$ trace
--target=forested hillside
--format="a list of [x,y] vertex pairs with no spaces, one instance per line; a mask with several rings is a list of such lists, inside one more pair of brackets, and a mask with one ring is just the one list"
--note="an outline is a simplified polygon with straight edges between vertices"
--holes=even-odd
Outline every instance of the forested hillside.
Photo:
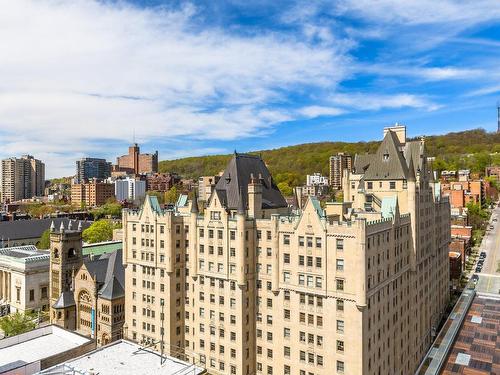
[[[284,189],[305,183],[305,175],[317,172],[328,175],[328,161],[330,156],[342,151],[351,155],[375,152],[380,142],[378,141],[350,143],[340,142],[328,142],[301,144],[270,150],[255,151],[254,154],[260,154],[268,166],[276,182]],[[426,137],[426,145],[429,156],[436,156],[436,161],[433,166],[438,170],[453,169],[470,169],[475,172],[484,172],[485,167],[490,164],[500,164],[500,133],[489,133],[482,129],[466,131]],[[203,175],[213,175],[223,170],[231,155],[215,155],[213,156],[192,157],[174,160],[161,161],[159,167],[161,172],[175,172],[187,178],[196,178]]]

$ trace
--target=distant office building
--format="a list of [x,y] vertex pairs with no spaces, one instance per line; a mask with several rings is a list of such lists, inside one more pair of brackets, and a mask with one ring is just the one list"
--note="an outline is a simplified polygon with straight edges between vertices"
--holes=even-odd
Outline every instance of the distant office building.
[[133,145],[129,147],[129,151],[127,155],[120,156],[117,159],[116,171],[122,171],[126,172],[130,174],[135,174],[158,173],[158,150],[153,154],[141,154],[139,146],[136,142]]
[[157,173],[146,176],[146,191],[156,191],[165,192],[169,190],[176,184],[178,184],[181,180],[179,176],[175,174],[171,173]]
[[110,162],[108,162],[104,159],[94,158],[82,158],[76,162],[76,168],[75,183],[81,183],[87,181],[95,179],[103,180],[111,176],[111,171],[112,167]]
[[218,182],[220,178],[220,175],[215,175],[213,176],[203,176],[199,177],[198,182],[198,196],[199,200],[204,201],[208,201],[213,190],[215,186]]
[[115,181],[115,196],[118,201],[127,201],[131,202],[137,199],[144,197],[146,192],[146,181],[140,180],[133,178],[126,178],[124,179],[119,179]]
[[470,177],[470,170],[464,169],[466,170],[459,170],[458,173],[458,179],[460,182],[464,182],[469,181]]
[[109,199],[114,197],[115,191],[115,185],[111,183],[103,182],[99,182],[96,180],[92,180],[94,181],[84,183],[76,184],[71,185],[71,203],[79,205],[83,205],[87,207],[94,207],[102,205]]
[[331,156],[329,162],[330,184],[333,189],[342,189],[343,174],[345,170],[352,171],[352,156],[342,153],[338,153],[337,155]]
[[29,155],[24,155],[20,158],[9,158],[1,161],[0,174],[0,202],[8,202],[17,201],[23,199],[28,199],[37,196],[41,196],[44,194],[45,176],[45,164]]
[[324,186],[328,185],[328,178],[324,176],[321,175],[321,173],[315,173],[312,175],[307,175],[306,178],[306,185],[311,186],[313,185]]

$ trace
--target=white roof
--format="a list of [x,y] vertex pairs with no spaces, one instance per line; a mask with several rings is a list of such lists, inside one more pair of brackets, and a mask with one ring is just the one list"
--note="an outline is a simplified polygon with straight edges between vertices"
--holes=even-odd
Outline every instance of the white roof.
[[38,374],[54,374],[56,371],[71,370],[79,374],[119,375],[195,375],[204,374],[205,370],[198,366],[164,355],[162,364],[160,361],[160,354],[150,349],[146,349],[134,343],[124,340],[120,340],[86,354],[80,357],[42,371]]
[[63,352],[78,347],[91,341],[91,340],[78,334],[73,333],[53,325],[39,328],[26,333],[0,340],[0,373],[3,366],[10,367],[19,367],[13,363],[19,363],[23,362],[27,364],[35,362]]

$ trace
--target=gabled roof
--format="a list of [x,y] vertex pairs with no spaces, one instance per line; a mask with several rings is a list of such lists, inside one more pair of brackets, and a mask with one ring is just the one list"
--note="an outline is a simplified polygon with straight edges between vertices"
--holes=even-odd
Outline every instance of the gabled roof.
[[215,186],[215,192],[221,202],[227,209],[236,210],[238,207],[240,192],[240,188],[244,207],[248,206],[247,202],[248,186],[252,174],[257,179],[261,175],[262,193],[262,209],[271,208],[288,207],[287,203],[272,178],[271,174],[263,161],[260,157],[251,155],[235,153],[233,157],[228,164],[224,173]]
[[124,294],[125,274],[122,262],[122,249],[91,258],[84,259],[85,266],[93,278],[95,276],[98,287],[100,287],[99,294],[104,298],[111,299],[123,296]]
[[153,211],[157,213],[161,213],[162,210],[160,205],[158,201],[158,198],[154,195],[146,195],[145,201],[143,207],[144,210],[144,205],[149,204],[149,205]]
[[56,302],[53,306],[53,308],[58,309],[64,308],[72,306],[76,306],[75,305],[74,295],[72,291],[66,291],[61,293],[57,301]]
[[110,300],[117,298],[123,297],[125,294],[124,288],[123,287],[116,277],[113,276],[110,280],[107,281],[100,291],[99,294],[102,298]]
[[406,179],[408,175],[408,167],[402,151],[400,151],[401,145],[395,133],[389,130],[370,163],[364,175],[364,180],[387,180]]

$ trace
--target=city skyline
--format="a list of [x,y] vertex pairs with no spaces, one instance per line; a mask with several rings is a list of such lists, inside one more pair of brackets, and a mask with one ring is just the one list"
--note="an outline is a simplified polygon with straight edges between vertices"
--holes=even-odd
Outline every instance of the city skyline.
[[113,162],[135,139],[147,153],[158,149],[161,160],[190,156],[266,149],[307,142],[335,140],[352,141],[377,139],[380,127],[400,122],[410,126],[412,136],[483,127],[489,131],[496,130],[496,105],[500,88],[500,72],[497,68],[500,8],[496,2],[485,0],[471,4],[443,1],[438,4],[428,1],[379,1],[377,7],[347,0],[330,4],[319,2],[314,5],[299,2],[286,6],[279,2],[272,5],[262,2],[245,5],[237,1],[213,4],[148,0],[120,2],[73,1],[47,2],[20,1],[8,3],[0,18],[5,42],[0,49],[3,56],[0,66],[6,78],[0,87],[0,139],[5,146],[0,153],[1,158],[29,153],[46,162],[48,178],[72,175],[75,161],[84,156],[101,157]]

